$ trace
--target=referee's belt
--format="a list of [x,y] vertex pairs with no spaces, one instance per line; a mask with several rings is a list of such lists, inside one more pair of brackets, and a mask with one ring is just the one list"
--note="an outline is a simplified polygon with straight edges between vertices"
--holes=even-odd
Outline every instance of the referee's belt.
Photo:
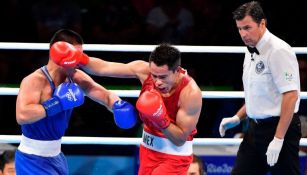
[[258,124],[264,123],[275,122],[273,121],[277,121],[281,118],[278,116],[274,116],[270,117],[262,119],[249,118],[250,120]]
[[[251,118],[250,117],[248,118],[258,124],[263,123],[269,123],[270,122],[279,121],[280,117],[281,116],[272,116],[267,118],[261,119],[259,119]],[[293,116],[293,118],[298,116],[297,113],[294,113]]]

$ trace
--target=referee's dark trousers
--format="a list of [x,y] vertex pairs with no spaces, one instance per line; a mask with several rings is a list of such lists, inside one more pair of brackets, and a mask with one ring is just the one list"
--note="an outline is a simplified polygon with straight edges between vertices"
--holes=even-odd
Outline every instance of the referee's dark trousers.
[[235,164],[231,174],[234,175],[266,175],[270,171],[272,175],[300,175],[299,150],[299,144],[301,136],[301,125],[299,117],[295,114],[286,133],[281,151],[279,155],[278,161],[272,168],[267,164],[266,153],[268,146],[274,137],[279,120],[279,117],[272,117],[265,119],[255,120],[249,118],[249,127],[239,148]]

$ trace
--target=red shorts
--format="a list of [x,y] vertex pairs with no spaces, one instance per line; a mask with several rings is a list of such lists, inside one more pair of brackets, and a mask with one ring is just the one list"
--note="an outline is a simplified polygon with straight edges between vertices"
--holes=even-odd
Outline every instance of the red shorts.
[[193,158],[191,154],[191,156],[183,156],[173,155],[162,153],[148,149],[141,145],[140,146],[140,166],[139,168],[138,175],[160,175],[164,174],[171,175],[186,175]]

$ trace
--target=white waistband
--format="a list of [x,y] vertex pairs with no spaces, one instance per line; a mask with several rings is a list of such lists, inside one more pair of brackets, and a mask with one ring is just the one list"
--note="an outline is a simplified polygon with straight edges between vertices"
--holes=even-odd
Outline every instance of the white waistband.
[[21,152],[29,154],[32,154],[45,157],[53,157],[58,155],[61,151],[61,139],[59,140],[46,141],[40,140],[36,140],[28,138],[22,134],[20,144],[18,148]]
[[155,151],[164,153],[168,154],[185,156],[190,155],[193,153],[193,146],[192,148],[193,142],[191,141],[187,141],[181,146],[177,146],[170,141],[169,139],[160,137],[150,134],[145,131],[143,131],[142,140],[142,145],[147,148]]

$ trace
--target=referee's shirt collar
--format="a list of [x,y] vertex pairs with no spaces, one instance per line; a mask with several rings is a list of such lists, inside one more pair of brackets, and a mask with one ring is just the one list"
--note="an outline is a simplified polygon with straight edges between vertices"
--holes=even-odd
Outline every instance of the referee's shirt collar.
[[261,53],[264,53],[265,48],[265,44],[269,39],[271,34],[267,28],[266,30],[261,38],[257,44],[256,47],[261,55]]

